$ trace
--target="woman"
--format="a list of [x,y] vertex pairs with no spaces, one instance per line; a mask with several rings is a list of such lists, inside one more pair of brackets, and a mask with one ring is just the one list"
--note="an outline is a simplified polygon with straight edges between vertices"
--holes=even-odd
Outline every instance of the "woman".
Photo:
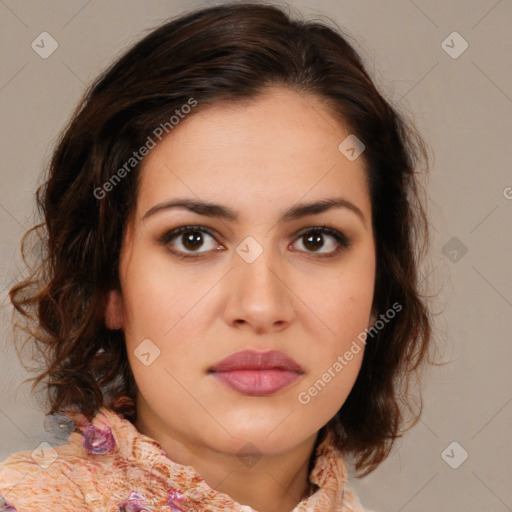
[[418,262],[427,239],[426,220],[417,189],[416,167],[424,156],[423,142],[376,89],[356,52],[340,34],[322,24],[294,21],[275,7],[244,3],[203,9],[164,24],[145,37],[102,74],[86,94],[56,147],[45,184],[38,191],[38,203],[45,220],[30,232],[39,235],[46,252],[29,277],[11,290],[10,297],[29,336],[26,341],[44,357],[45,365],[33,382],[48,390],[48,414],[64,414],[74,431],[65,445],[15,453],[1,464],[0,488],[5,510],[25,511],[58,508],[77,511],[156,510],[362,511],[363,507],[348,485],[344,457],[351,458],[362,476],[385,460],[404,423],[409,380],[426,357],[430,339],[430,318],[418,284]]

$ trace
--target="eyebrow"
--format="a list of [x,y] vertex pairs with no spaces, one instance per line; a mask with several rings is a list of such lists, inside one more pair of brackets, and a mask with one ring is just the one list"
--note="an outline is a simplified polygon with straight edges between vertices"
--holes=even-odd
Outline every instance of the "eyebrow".
[[[201,215],[235,221],[239,218],[237,212],[230,208],[219,204],[194,199],[182,198],[176,199],[157,204],[149,209],[142,218],[142,221],[158,213],[166,211],[175,208],[184,208]],[[348,200],[340,197],[329,198],[313,202],[298,204],[285,211],[281,217],[280,222],[286,223],[311,215],[319,214],[334,208],[345,208],[355,213],[366,227],[366,219],[360,208]]]

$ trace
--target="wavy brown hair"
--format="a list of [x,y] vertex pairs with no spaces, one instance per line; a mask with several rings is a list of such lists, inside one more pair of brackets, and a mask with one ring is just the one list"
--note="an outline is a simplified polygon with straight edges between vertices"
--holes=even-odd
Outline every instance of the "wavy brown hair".
[[[296,91],[315,95],[367,146],[362,156],[369,179],[377,257],[377,267],[373,310],[378,316],[397,301],[404,309],[367,344],[360,372],[348,399],[327,426],[333,427],[339,447],[354,458],[356,469],[366,475],[388,456],[394,440],[404,432],[406,411],[413,413],[413,425],[422,410],[408,386],[428,358],[431,335],[431,320],[427,300],[421,289],[419,265],[428,245],[428,227],[417,169],[428,161],[425,145],[411,123],[380,94],[347,36],[324,23],[294,19],[275,6],[241,3],[201,9],[170,21],[153,30],[118,59],[90,86],[58,141],[42,185],[35,194],[42,221],[24,235],[21,250],[30,273],[10,290],[16,325],[24,332],[22,348],[31,348],[31,359],[40,363],[31,389],[42,386],[47,400],[47,415],[76,409],[91,419],[100,406],[108,406],[134,423],[136,386],[128,361],[123,331],[106,329],[104,313],[108,291],[119,288],[118,267],[121,243],[128,222],[136,207],[139,163],[103,197],[97,193],[146,141],[152,132],[192,98],[198,101],[193,113],[219,102],[254,98],[270,85],[284,85]],[[34,254],[34,235],[41,251]]]

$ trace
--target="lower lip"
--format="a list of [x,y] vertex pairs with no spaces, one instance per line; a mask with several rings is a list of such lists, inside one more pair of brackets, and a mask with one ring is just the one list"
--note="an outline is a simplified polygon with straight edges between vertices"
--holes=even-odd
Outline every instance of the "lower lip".
[[299,377],[299,374],[293,371],[281,369],[270,369],[266,370],[240,370],[221,372],[214,372],[213,375],[223,383],[235,390],[243,394],[251,396],[267,396],[273,394],[289,385]]

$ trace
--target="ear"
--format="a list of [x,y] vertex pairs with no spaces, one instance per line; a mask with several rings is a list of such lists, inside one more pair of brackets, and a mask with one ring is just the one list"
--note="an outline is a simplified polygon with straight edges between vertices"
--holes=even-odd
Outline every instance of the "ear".
[[108,293],[107,300],[105,311],[105,323],[108,329],[112,330],[116,330],[124,328],[123,300],[121,294],[118,290],[112,290]]

